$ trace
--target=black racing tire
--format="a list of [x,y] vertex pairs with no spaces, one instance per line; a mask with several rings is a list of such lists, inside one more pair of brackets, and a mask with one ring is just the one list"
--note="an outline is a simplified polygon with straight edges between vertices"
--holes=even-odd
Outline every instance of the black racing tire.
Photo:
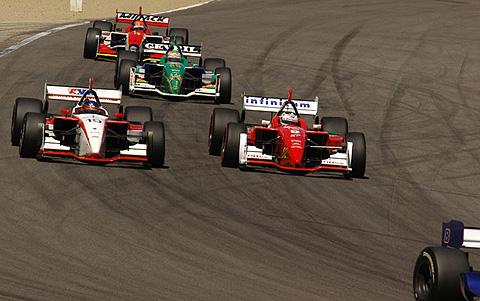
[[366,140],[364,134],[359,132],[350,132],[346,134],[346,141],[354,143],[353,144],[352,156],[351,165],[352,171],[347,174],[348,177],[359,178],[363,177],[365,173],[366,165]]
[[230,103],[231,99],[231,91],[232,87],[231,78],[231,72],[230,68],[224,67],[220,67],[222,68],[217,68],[215,69],[215,73],[220,76],[220,85],[219,90],[220,96],[215,99],[215,103],[217,104],[222,103],[222,104],[226,104]]
[[31,158],[36,157],[41,147],[43,138],[43,129],[40,124],[45,124],[45,115],[40,113],[29,112],[24,116],[19,146],[19,153],[21,157],[27,158]]
[[220,58],[206,58],[203,63],[203,65],[204,69],[208,70],[213,71],[218,68],[225,67],[226,65],[225,60]]
[[122,94],[125,95],[129,95],[130,93],[129,89],[130,79],[130,74],[131,68],[135,67],[136,66],[136,62],[132,60],[122,60],[118,71],[118,77],[117,81],[118,85],[122,87]]
[[227,124],[231,122],[236,123],[240,123],[240,116],[238,111],[234,109],[222,108],[215,108],[212,113],[210,123],[208,145],[209,155],[220,155],[221,153],[222,142],[225,130]]
[[93,26],[93,28],[95,28],[99,29],[103,32],[110,32],[113,30],[113,26],[112,22],[102,21],[94,21]]
[[164,124],[159,121],[150,121],[145,123],[143,131],[145,132],[147,148],[147,161],[151,166],[156,167],[163,167],[165,158],[165,133]]
[[225,167],[230,167],[235,168],[239,166],[239,157],[240,135],[242,133],[247,133],[247,129],[245,124],[241,123],[235,123],[229,122],[226,127],[222,145],[221,154],[221,165]]
[[87,31],[85,39],[84,48],[84,55],[83,53],[84,58],[89,59],[95,59],[97,56],[98,49],[100,41],[101,34],[101,30],[97,28],[89,28]]
[[42,101],[38,99],[28,98],[17,98],[14,105],[12,117],[11,128],[11,142],[13,146],[18,146],[20,142],[21,130],[22,130],[24,115],[29,112],[42,113],[43,111],[43,105]]
[[[171,39],[171,41],[173,41],[175,37],[175,33],[177,36],[177,44],[182,45],[188,45],[189,41],[189,34],[188,29],[184,28],[171,28],[169,31],[168,35]],[[178,38],[182,38],[183,40],[178,39]]]
[[413,277],[413,284],[414,296],[416,301],[441,301],[464,300],[461,290],[461,273],[470,271],[467,254],[457,249],[446,247],[427,247],[421,251],[416,261]]
[[322,131],[332,133],[334,133],[339,136],[345,137],[346,133],[348,133],[348,122],[345,118],[341,117],[323,117],[321,120],[322,127]]
[[130,122],[144,124],[147,122],[153,121],[153,113],[151,108],[146,106],[127,106],[124,110],[124,120]]
[[139,58],[139,53],[131,51],[123,50],[118,50],[117,53],[115,68],[114,86],[118,89],[120,88],[120,84],[118,82],[118,78],[119,74],[120,64],[122,60],[131,60],[137,62]]

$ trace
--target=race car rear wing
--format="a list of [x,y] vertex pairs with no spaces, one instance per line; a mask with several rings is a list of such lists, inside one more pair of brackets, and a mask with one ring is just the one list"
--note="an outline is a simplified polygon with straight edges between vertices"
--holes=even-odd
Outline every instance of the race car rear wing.
[[[83,95],[89,88],[81,87],[57,86],[45,84],[44,95],[44,100],[50,100],[79,102]],[[105,104],[113,104],[120,105],[122,96],[121,90],[101,89],[94,89],[99,99],[100,103]],[[94,98],[94,95],[88,95],[87,98]]]
[[141,12],[141,8],[140,6],[139,14],[131,13],[120,12],[116,11],[116,22],[119,23],[131,23],[136,20],[143,21],[149,26],[153,26],[168,27],[169,23],[169,17],[162,16],[148,15],[142,15]]
[[[282,106],[284,102],[288,100],[288,98],[277,98],[258,96],[248,96],[242,93],[242,110],[251,111],[261,111],[266,112],[277,113]],[[315,100],[296,100],[292,99],[296,107],[299,114],[304,115],[316,115],[318,107],[318,97],[315,97]]]
[[[165,54],[168,50],[171,44],[167,43],[146,43],[144,46],[144,53],[147,54]],[[184,57],[201,57],[202,45],[198,46],[199,45],[180,45],[177,47],[179,47]]]
[[442,234],[443,238],[442,243],[442,247],[450,247],[458,249],[462,247],[465,248],[480,248],[480,228],[470,227],[465,227],[463,223],[457,220],[452,220],[449,222],[443,222]]

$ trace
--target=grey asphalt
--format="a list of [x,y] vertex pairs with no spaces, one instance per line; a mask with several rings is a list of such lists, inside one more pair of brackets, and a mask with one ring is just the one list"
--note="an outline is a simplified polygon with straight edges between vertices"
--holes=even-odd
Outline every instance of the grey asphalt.
[[[220,167],[220,158],[208,155],[207,141],[210,113],[216,106],[208,102],[159,100],[154,98],[125,97],[124,105],[150,105],[156,119],[164,121],[166,129],[166,168],[151,170],[116,166],[92,166],[74,162],[56,163],[19,158],[18,149],[10,145],[10,123],[14,99],[21,96],[42,98],[44,82],[85,86],[92,75],[97,87],[113,87],[114,63],[82,59],[85,25],[49,35],[1,58],[2,87],[0,91],[0,268],[0,300],[413,300],[411,279],[415,260],[422,247],[440,244],[441,222],[457,218],[472,226],[480,226],[479,146],[480,104],[480,66],[478,20],[479,3],[475,1],[357,0],[270,0],[226,0],[171,14],[173,26],[188,26],[193,44],[204,42],[204,57],[224,57],[233,74],[233,105],[224,107],[239,108],[241,91],[256,95],[286,96],[291,87],[296,98],[320,98],[320,115],[348,117],[350,130],[364,132],[367,138],[367,171],[364,179],[346,180],[334,174],[291,175],[271,170],[245,171]],[[470,252],[471,264],[480,266],[480,252]],[[259,121],[262,116],[251,114],[246,120]]]

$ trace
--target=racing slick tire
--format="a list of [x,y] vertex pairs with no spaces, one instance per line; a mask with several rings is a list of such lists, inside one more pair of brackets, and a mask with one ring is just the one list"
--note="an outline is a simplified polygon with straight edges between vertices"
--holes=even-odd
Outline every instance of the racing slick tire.
[[215,74],[219,74],[220,76],[220,85],[219,90],[220,96],[215,99],[215,103],[218,104],[223,103],[221,104],[226,104],[230,103],[231,99],[231,87],[232,89],[231,80],[231,72],[230,68],[224,67],[220,67],[222,68],[216,68],[215,70]]
[[21,131],[23,124],[23,120],[26,113],[31,112],[38,113],[42,113],[43,109],[43,105],[41,100],[37,99],[29,98],[17,98],[14,105],[12,118],[11,129],[11,142],[13,146],[18,146],[20,142]]
[[204,61],[203,65],[204,69],[208,70],[212,70],[212,71],[218,68],[225,67],[226,65],[225,60],[220,58],[206,58]]
[[345,175],[348,177],[359,178],[363,177],[365,173],[366,163],[366,142],[364,134],[359,132],[350,132],[346,134],[346,142],[353,142],[353,146],[351,164],[352,171]]
[[345,118],[339,117],[323,117],[321,120],[322,127],[322,131],[326,132],[335,133],[339,136],[345,137],[346,133],[348,133],[348,122]]
[[[175,33],[177,36],[177,40],[177,44],[182,45],[188,45],[189,41],[189,34],[188,29],[182,28],[171,28],[169,31],[168,36],[170,37],[171,41],[173,41],[175,37]],[[182,38],[184,40],[178,39],[178,38]]]
[[165,151],[165,135],[164,124],[159,121],[150,121],[145,123],[143,130],[145,132],[147,148],[147,161],[151,166],[156,167],[164,167]]
[[413,279],[413,288],[416,301],[438,301],[463,300],[461,288],[461,273],[470,271],[467,254],[457,249],[444,247],[428,247],[423,249],[417,258],[414,270]]
[[221,165],[225,167],[232,167],[234,168],[239,166],[239,157],[240,135],[242,133],[247,133],[247,129],[245,124],[241,123],[235,123],[229,122],[226,127],[222,145],[221,154]]
[[45,124],[45,115],[40,113],[29,112],[24,116],[19,146],[19,153],[21,157],[30,158],[36,157],[39,151],[42,144],[43,136],[43,128],[40,124]]
[[115,88],[119,89],[120,88],[120,84],[118,82],[118,78],[120,65],[122,60],[126,60],[126,59],[135,61],[136,62],[139,58],[139,54],[136,52],[124,50],[119,50],[118,49],[117,54],[115,69],[115,73],[114,82]]
[[124,120],[130,122],[144,124],[153,120],[153,113],[151,108],[146,106],[127,106],[124,111]]
[[136,62],[132,60],[122,60],[118,71],[118,77],[117,81],[119,88],[121,85],[122,89],[122,94],[125,95],[129,95],[130,93],[129,89],[130,79],[130,74],[131,68],[135,67],[136,66]]
[[84,55],[83,53],[84,58],[89,59],[94,59],[97,57],[97,53],[100,41],[101,34],[101,30],[97,28],[89,28],[87,31],[84,46]]
[[113,25],[111,22],[103,21],[94,21],[93,25],[93,29],[94,28],[100,29],[103,33],[103,31],[107,32],[111,32],[113,29]]
[[215,108],[212,113],[210,123],[208,145],[209,155],[217,155],[217,156],[221,154],[222,141],[225,131],[226,125],[231,122],[236,123],[240,123],[240,118],[239,113],[236,109],[220,108]]

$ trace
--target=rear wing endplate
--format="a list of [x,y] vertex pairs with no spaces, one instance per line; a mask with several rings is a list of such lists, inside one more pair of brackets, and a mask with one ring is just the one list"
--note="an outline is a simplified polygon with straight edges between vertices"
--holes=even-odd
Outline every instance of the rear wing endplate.
[[[261,111],[266,112],[277,113],[282,106],[284,102],[288,100],[288,98],[279,98],[256,96],[248,96],[242,93],[242,110],[251,111]],[[318,97],[315,97],[315,100],[291,100],[294,102],[298,112],[301,115],[316,115],[318,108]]]
[[[50,100],[79,102],[83,95],[89,88],[81,87],[57,86],[45,84],[44,95],[44,100]],[[101,104],[113,104],[120,105],[122,96],[121,90],[101,89],[94,89],[98,97]],[[89,98],[94,99],[94,95],[90,95],[86,97]]]
[[[118,12],[117,10],[116,15],[116,22],[121,23],[131,23],[136,19],[140,20],[141,21],[145,20],[145,21],[148,26],[153,26],[168,27],[169,21],[169,17],[162,16],[148,15],[141,15],[133,13]],[[138,17],[143,16],[143,19],[142,19]]]
[[444,222],[442,229],[442,247],[450,247],[458,249],[462,247],[465,248],[480,248],[480,228],[470,227],[465,227],[463,223],[457,220],[452,220],[449,222]]
[[[151,54],[165,54],[168,50],[171,44],[167,43],[145,43],[144,48],[144,53]],[[184,57],[201,57],[202,46],[200,45],[181,45],[177,46],[179,47]]]

